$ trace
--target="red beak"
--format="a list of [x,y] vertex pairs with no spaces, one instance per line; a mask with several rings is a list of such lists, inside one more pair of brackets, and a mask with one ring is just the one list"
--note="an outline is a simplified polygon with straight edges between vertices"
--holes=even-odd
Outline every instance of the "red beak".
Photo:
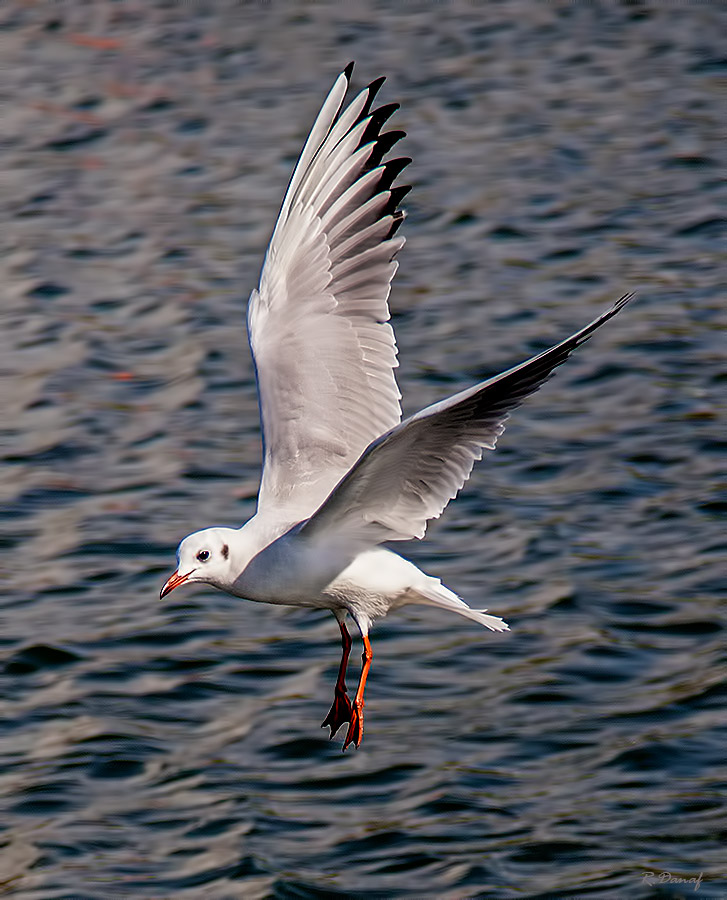
[[186,582],[192,573],[192,571],[182,575],[180,575],[177,569],[173,574],[166,582],[162,588],[160,594],[160,601],[173,590]]

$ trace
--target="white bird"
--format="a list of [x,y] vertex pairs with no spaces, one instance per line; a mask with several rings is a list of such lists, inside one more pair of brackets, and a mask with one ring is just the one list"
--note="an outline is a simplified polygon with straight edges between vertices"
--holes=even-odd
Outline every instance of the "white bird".
[[[503,619],[472,608],[440,582],[390,550],[378,547],[382,542],[423,538],[429,520],[438,517],[464,484],[484,449],[494,449],[509,413],[543,384],[552,371],[631,298],[626,296],[580,331],[530,360],[429,407],[401,422],[400,395],[394,375],[397,351],[388,308],[389,287],[399,264],[393,260],[405,240],[395,234],[404,217],[398,205],[410,187],[391,185],[410,159],[383,160],[404,132],[380,130],[399,105],[370,109],[384,78],[376,80],[343,109],[353,63],[337,79],[316,120],[292,175],[264,261],[258,290],[253,290],[248,303],[248,333],[256,370],[264,448],[264,461],[256,515],[240,528],[212,527],[189,535],[178,545],[177,569],[160,590],[162,599],[179,585],[202,582],[246,600],[332,610],[341,630],[342,656],[332,707],[322,726],[331,727],[331,738],[343,724],[348,726],[343,748],[360,744],[363,732],[364,689],[372,657],[369,633],[372,620],[408,603],[431,605],[463,615],[493,631],[509,630]],[[349,614],[359,629],[364,647],[362,670],[353,703],[346,692],[345,675],[351,641],[345,622]]]

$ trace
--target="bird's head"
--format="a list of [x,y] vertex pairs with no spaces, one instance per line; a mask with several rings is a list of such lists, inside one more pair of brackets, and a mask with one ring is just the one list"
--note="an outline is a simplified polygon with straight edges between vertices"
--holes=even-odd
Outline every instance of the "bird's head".
[[196,582],[207,583],[223,589],[234,581],[231,546],[237,533],[234,529],[219,527],[215,527],[196,532],[188,536],[180,543],[177,553],[177,569],[166,582],[160,591],[160,600],[182,584]]

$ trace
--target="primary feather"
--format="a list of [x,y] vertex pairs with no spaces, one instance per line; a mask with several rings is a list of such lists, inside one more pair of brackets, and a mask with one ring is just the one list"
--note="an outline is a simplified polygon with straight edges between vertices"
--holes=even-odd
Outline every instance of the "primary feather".
[[374,82],[341,111],[350,73],[340,75],[319,114],[293,174],[266,256],[258,290],[253,291],[248,306],[248,334],[256,366],[264,442],[264,467],[258,503],[259,515],[280,522],[298,521],[312,514],[371,441],[400,421],[399,392],[394,375],[397,354],[388,305],[391,280],[397,267],[394,257],[405,241],[394,234],[402,216],[397,206],[406,189],[391,187],[393,179],[410,160],[404,158],[383,163],[382,159],[404,132],[380,132],[395,107],[382,107],[372,113],[370,108],[383,79]]

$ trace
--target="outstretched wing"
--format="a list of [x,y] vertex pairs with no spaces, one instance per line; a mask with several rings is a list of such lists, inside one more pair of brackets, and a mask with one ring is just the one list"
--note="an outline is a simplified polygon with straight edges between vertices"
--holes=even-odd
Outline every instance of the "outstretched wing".
[[373,82],[342,112],[352,64],[336,81],[317,118],[293,174],[265,257],[259,288],[253,291],[248,306],[248,332],[256,369],[264,443],[263,472],[257,512],[280,521],[301,521],[314,512],[371,441],[400,422],[400,396],[394,375],[397,351],[388,308],[389,286],[398,265],[393,259],[405,240],[394,235],[404,216],[397,205],[410,188],[391,185],[410,159],[382,160],[405,132],[380,130],[398,106],[383,106],[371,112],[372,103],[384,79]]
[[563,363],[573,351],[625,305],[632,295],[625,295],[609,310],[569,338],[529,360],[501,374],[424,409],[373,442],[350,472],[340,483],[322,506],[301,529],[300,534],[311,539],[322,538],[362,546],[388,541],[423,537],[429,519],[438,517],[451,499],[455,497],[469,476],[476,460],[481,458],[483,449],[494,449],[496,441],[503,431],[508,414],[543,384],[555,368]]

